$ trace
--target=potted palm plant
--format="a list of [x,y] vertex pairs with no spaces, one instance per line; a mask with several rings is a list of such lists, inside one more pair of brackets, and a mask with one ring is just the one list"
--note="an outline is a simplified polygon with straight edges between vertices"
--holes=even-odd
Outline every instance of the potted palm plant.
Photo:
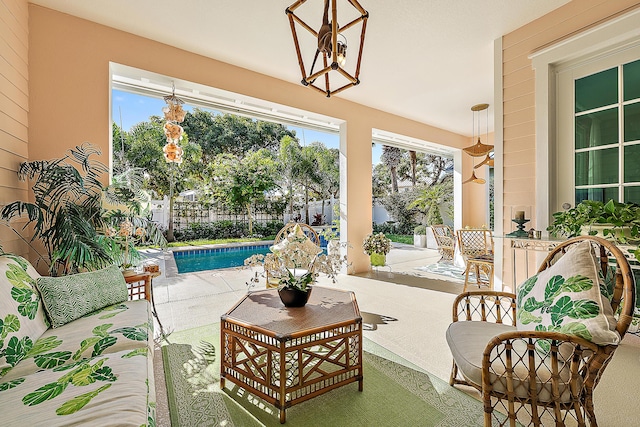
[[[6,205],[0,213],[0,220],[28,243],[39,257],[38,261],[46,262],[50,275],[62,275],[101,268],[118,262],[123,250],[119,237],[108,233],[110,222],[117,214],[103,207],[105,199],[117,202],[129,209],[129,216],[138,227],[144,227],[145,234],[152,243],[162,246],[167,243],[155,225],[143,215],[130,179],[120,182],[116,179],[112,185],[105,189],[100,180],[102,174],[108,172],[106,166],[92,157],[101,152],[89,143],[70,150],[61,158],[52,160],[25,162],[21,164],[18,173],[19,179],[32,181],[33,202],[16,201]],[[24,239],[19,230],[13,227],[13,220],[20,218],[27,220],[20,223],[23,229],[29,225],[33,226],[33,237],[29,240]],[[135,254],[135,247],[128,245],[128,260]],[[39,253],[43,250],[33,245],[33,241],[39,241],[47,254]]]

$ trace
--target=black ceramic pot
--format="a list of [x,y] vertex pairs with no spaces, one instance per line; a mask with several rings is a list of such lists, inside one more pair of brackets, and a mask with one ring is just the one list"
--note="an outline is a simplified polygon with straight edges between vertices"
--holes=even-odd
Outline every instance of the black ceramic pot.
[[308,286],[306,292],[294,288],[292,289],[284,289],[278,290],[279,295],[281,300],[286,307],[303,307],[307,302],[310,296],[312,290],[312,286]]

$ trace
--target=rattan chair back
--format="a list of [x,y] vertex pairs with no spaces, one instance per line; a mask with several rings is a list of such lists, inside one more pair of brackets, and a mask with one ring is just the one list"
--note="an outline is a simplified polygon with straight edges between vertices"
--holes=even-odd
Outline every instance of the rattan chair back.
[[441,225],[432,225],[431,228],[433,232],[438,248],[441,257],[440,261],[445,260],[451,260],[454,258],[455,248],[455,235],[453,231],[449,226],[440,224]]
[[288,222],[278,233],[273,243],[276,244],[287,238],[288,235],[293,231],[296,226],[299,226],[306,236],[314,243],[320,247],[320,239],[317,233],[312,227],[304,223]]
[[482,255],[489,255],[493,253],[493,240],[492,231],[487,229],[461,229],[457,231],[458,237],[458,241],[461,254],[465,260]]
[[[320,237],[312,227],[304,223],[288,222],[278,233],[274,241],[274,246],[286,239],[294,230],[297,225],[310,241],[319,247],[320,245]],[[280,259],[276,257],[272,257],[265,261],[264,266],[266,274],[266,287],[269,288],[277,287],[279,282],[277,275],[273,273],[278,271],[282,265]],[[311,262],[316,253],[310,253],[308,255],[308,262]],[[293,265],[287,265],[285,263],[284,267],[293,268]]]

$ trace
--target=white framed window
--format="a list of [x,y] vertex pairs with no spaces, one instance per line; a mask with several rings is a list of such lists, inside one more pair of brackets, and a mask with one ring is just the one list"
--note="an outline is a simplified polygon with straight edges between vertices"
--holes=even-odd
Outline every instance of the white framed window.
[[558,109],[554,167],[556,172],[555,193],[552,209],[561,210],[564,204],[575,205],[585,199],[604,201],[610,200],[640,203],[640,47],[636,46],[618,52],[605,54],[579,63],[568,64],[557,69],[557,91]]
[[[574,205],[576,201],[576,164],[575,127],[576,119],[583,115],[586,123],[589,114],[598,113],[598,108],[575,112],[575,81],[638,60],[640,56],[640,8],[625,14],[533,53],[530,57],[535,74],[536,158],[536,215],[538,228],[544,229],[548,226],[553,213],[562,210],[565,203]],[[603,169],[597,162],[593,154],[589,153],[613,147],[583,147],[584,153],[579,156],[579,162],[587,158],[587,163],[579,165],[587,170],[586,180],[582,179],[577,189],[595,192],[595,188],[608,188],[602,184],[603,178],[594,173],[590,182],[589,170]],[[624,186],[624,157],[618,156],[618,185]],[[635,144],[620,138],[618,150]],[[626,102],[624,98],[617,107],[621,112]],[[602,106],[604,111],[615,103]],[[579,132],[585,131],[581,122]],[[629,188],[636,186],[627,182]],[[606,162],[613,161],[607,157]],[[622,119],[619,115],[619,126]]]

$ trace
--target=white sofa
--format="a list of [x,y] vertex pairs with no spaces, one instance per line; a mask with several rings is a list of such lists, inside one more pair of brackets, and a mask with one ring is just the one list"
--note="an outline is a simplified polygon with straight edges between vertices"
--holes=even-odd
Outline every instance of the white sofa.
[[155,393],[153,373],[153,323],[149,302],[145,300],[128,301],[127,285],[117,266],[98,271],[56,278],[42,276],[23,258],[6,254],[0,256],[0,424],[4,426],[66,426],[70,425],[105,426],[155,426]]

